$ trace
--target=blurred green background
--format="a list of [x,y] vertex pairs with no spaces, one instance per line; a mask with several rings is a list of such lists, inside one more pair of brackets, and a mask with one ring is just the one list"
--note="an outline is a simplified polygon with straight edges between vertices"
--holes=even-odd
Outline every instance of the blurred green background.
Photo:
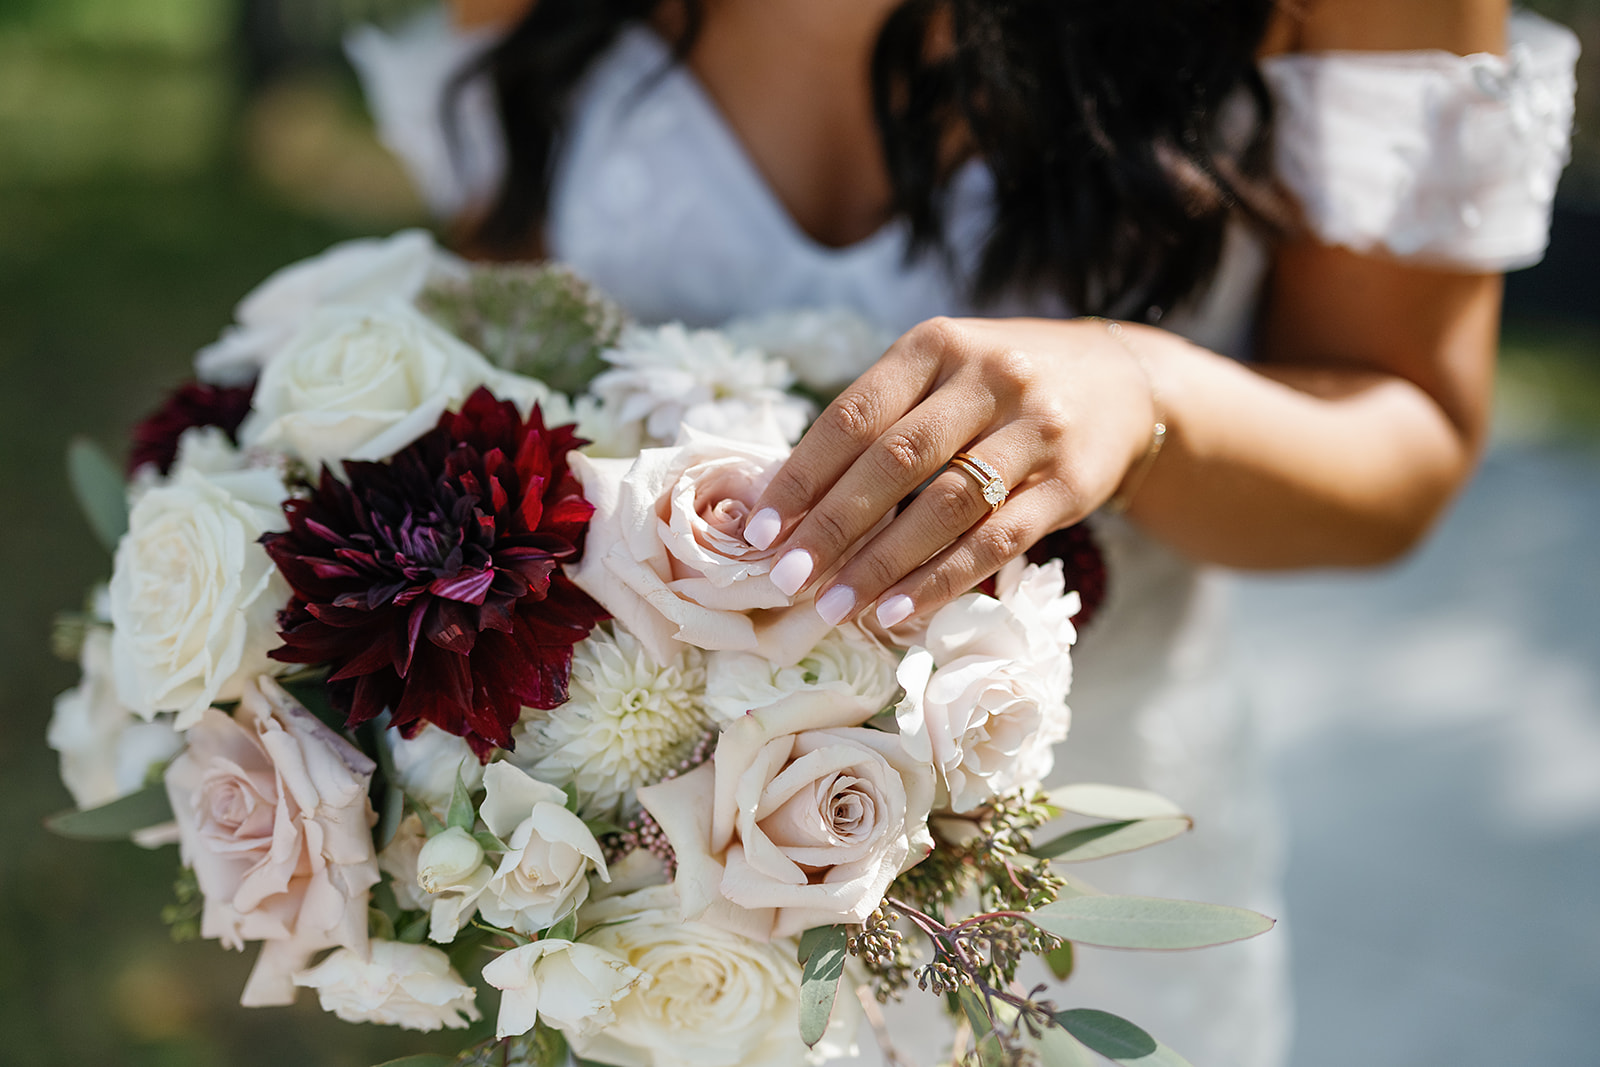
[[[416,3],[398,0],[0,0],[0,479],[8,499],[0,532],[0,702],[11,724],[0,740],[0,1064],[196,1067],[296,1064],[359,1067],[431,1045],[429,1040],[336,1022],[308,1000],[292,1010],[245,1011],[236,1002],[251,956],[225,953],[209,942],[170,943],[158,914],[171,897],[173,853],[59,841],[40,830],[41,817],[70,804],[43,738],[53,695],[76,681],[76,667],[50,656],[50,619],[110,569],[68,496],[61,459],[69,437],[85,432],[118,449],[130,425],[186,373],[195,348],[215,337],[237,299],[268,272],[337,240],[423,221],[420,208],[397,166],[373,139],[352,77],[338,56],[339,35],[353,22],[399,18]],[[1600,149],[1600,2],[1548,0],[1534,5],[1578,28],[1587,41],[1578,142],[1549,263],[1512,281],[1502,378],[1501,432],[1593,458],[1600,427]]]

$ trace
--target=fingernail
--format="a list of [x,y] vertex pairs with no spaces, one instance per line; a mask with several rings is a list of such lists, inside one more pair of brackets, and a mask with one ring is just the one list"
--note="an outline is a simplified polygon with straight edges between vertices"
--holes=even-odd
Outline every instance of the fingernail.
[[773,508],[763,508],[752,516],[745,527],[744,538],[749,544],[758,549],[766,549],[774,542],[781,528],[781,519]]
[[883,628],[890,629],[909,618],[914,610],[914,603],[909,596],[901,594],[890,597],[882,602],[877,609],[876,618]]
[[850,612],[856,604],[856,593],[847,585],[835,585],[816,601],[815,609],[820,617],[830,625],[837,626]]
[[792,549],[782,557],[770,572],[769,576],[774,585],[787,596],[794,596],[805,583],[812,571],[814,564],[810,554],[802,549]]

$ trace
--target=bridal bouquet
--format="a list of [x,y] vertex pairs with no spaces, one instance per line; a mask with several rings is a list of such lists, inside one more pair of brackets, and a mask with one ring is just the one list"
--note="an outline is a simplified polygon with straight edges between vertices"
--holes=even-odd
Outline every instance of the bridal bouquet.
[[[876,1003],[917,989],[943,999],[954,1019],[953,1056],[973,1064],[1078,1063],[1170,1053],[1136,1026],[1101,1011],[1059,1008],[1016,976],[1032,955],[1065,977],[1073,944],[1182,949],[1255,935],[1271,920],[1222,906],[1097,895],[1057,865],[1157,843],[1189,828],[1179,808],[1147,793],[1091,784],[1041,791],[1064,737],[1079,591],[1066,588],[1062,558],[1086,549],[1070,531],[949,605],[885,633],[861,622],[833,627],[768,579],[782,546],[757,551],[741,537],[746,514],[826,396],[883,340],[848,315],[793,313],[707,331],[641,327],[562,267],[472,267],[411,232],[347,244],[275,274],[239,305],[236,323],[197,357],[197,376],[136,429],[125,473],[81,441],[68,462],[89,518],[115,553],[109,583],[58,626],[57,644],[83,664],[81,685],[59,697],[49,735],[78,808],[51,821],[65,835],[179,846],[173,934],[261,945],[240,1002],[284,1006],[307,988],[343,1020],[465,1032],[460,1056],[415,1055],[408,1064],[792,1065],[848,1055],[863,1015],[881,1030]],[[1068,812],[1081,824],[1042,842],[1034,831]]]

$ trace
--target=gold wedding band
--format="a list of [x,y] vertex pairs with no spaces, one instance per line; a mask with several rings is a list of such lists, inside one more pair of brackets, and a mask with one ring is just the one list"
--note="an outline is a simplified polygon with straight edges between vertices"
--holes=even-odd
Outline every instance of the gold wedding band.
[[984,501],[990,505],[991,515],[1001,507],[1009,495],[1009,491],[998,471],[988,463],[964,451],[955,455],[948,463],[946,469],[956,468],[973,478],[979,485]]

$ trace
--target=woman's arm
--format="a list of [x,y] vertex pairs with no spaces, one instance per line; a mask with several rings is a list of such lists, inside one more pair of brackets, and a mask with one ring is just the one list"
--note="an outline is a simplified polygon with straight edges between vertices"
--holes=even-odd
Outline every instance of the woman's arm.
[[[1139,487],[1129,514],[1158,537],[1196,558],[1248,568],[1372,564],[1394,558],[1415,543],[1469,473],[1484,437],[1498,324],[1500,278],[1424,270],[1303,240],[1279,249],[1269,285],[1255,365],[1238,364],[1155,328],[1128,327],[1129,355],[1098,321],[937,321],[911,332],[829,408],[770,486],[746,535],[768,545],[787,528],[789,550],[773,577],[800,585],[826,573],[876,519],[963,447],[999,468],[1013,491],[1004,508],[988,518],[974,478],[954,471],[939,476],[908,510],[819,588],[822,614],[840,618],[876,602],[888,617],[926,610],[962,591],[1050,530],[1079,519],[1108,500],[1145,453],[1155,415],[1151,381],[1170,431],[1163,451]],[[1466,52],[1503,49],[1506,0],[1320,0],[1300,22],[1275,30],[1269,44],[1310,50],[1437,47]]]

